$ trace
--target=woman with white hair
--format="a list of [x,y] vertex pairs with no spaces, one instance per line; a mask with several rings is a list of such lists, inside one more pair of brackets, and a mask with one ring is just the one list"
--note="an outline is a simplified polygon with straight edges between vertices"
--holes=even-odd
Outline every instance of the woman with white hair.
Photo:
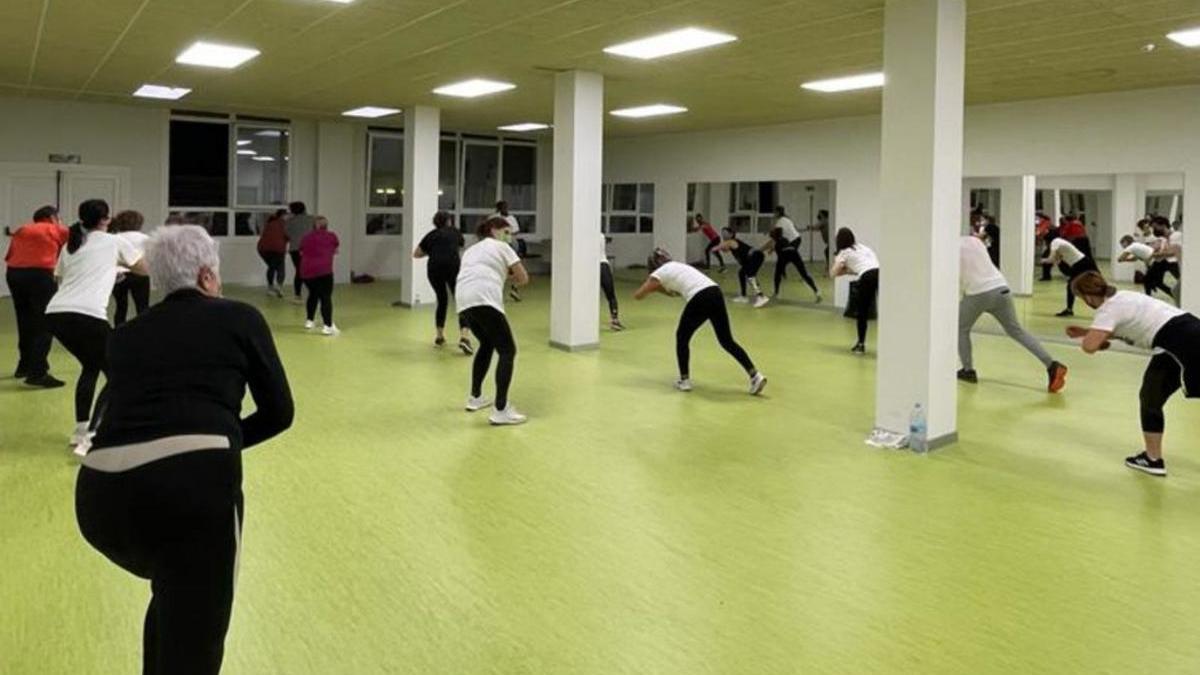
[[[255,307],[221,298],[217,244],[198,226],[159,227],[148,243],[147,260],[153,283],[166,297],[137,319],[114,330],[109,343],[109,397],[92,444],[82,462],[76,488],[76,511],[81,532],[90,544],[123,569],[151,582],[152,595],[145,621],[143,673],[210,674],[220,671],[233,598],[243,512],[241,452],[283,432],[293,421],[293,399],[267,323]],[[243,417],[242,402],[248,388],[256,411]]]

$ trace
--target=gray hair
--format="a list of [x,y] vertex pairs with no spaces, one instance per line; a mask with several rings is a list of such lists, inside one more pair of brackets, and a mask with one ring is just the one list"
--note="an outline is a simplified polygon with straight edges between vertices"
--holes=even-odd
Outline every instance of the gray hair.
[[146,257],[153,286],[166,295],[178,290],[196,288],[201,268],[208,268],[215,274],[219,273],[218,245],[203,227],[195,225],[173,225],[156,228],[147,244]]

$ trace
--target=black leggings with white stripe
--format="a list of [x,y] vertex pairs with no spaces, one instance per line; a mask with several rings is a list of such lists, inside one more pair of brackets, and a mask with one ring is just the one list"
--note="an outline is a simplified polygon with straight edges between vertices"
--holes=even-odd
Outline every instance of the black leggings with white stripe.
[[738,361],[745,371],[752,376],[757,372],[749,356],[733,337],[724,297],[718,286],[711,286],[699,292],[686,304],[678,325],[676,335],[677,360],[681,379],[688,379],[690,375],[690,341],[697,330],[706,322],[711,322],[714,332],[721,347]]
[[1164,351],[1153,355],[1145,372],[1139,397],[1141,422],[1143,431],[1149,433],[1162,433],[1166,427],[1163,409],[1167,401],[1183,386],[1187,398],[1200,398],[1200,319],[1188,313],[1176,317],[1165,324],[1155,336],[1153,346]]

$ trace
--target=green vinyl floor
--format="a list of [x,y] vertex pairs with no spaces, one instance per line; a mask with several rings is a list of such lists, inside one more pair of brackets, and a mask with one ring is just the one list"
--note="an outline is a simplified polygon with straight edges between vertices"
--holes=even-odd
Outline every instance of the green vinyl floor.
[[[239,584],[223,672],[234,675],[415,673],[652,674],[895,673],[1200,673],[1200,405],[1179,399],[1168,405],[1167,457],[1172,476],[1160,480],[1124,469],[1121,459],[1139,447],[1137,390],[1146,356],[1121,352],[1088,357],[1062,344],[1049,350],[1073,369],[1063,396],[1047,395],[1041,365],[1003,337],[976,337],[979,385],[960,387],[960,443],[927,456],[871,449],[862,443],[872,424],[874,359],[852,357],[853,323],[830,312],[787,305],[731,308],[735,334],[771,381],[761,399],[744,394],[745,377],[704,328],[693,345],[694,393],[674,392],[673,330],[682,304],[660,296],[634,303],[630,278],[619,285],[628,332],[601,334],[601,350],[570,355],[548,347],[549,281],[539,278],[510,314],[520,348],[512,399],[531,419],[523,428],[491,429],[482,416],[463,413],[470,360],[432,347],[432,311],[393,309],[394,285],[337,288],[338,339],[304,333],[301,308],[248,289],[229,292],[262,307],[273,327],[297,400],[297,422],[286,435],[245,453],[246,522]],[[140,631],[149,586],[112,565],[81,540],[72,510],[76,464],[64,444],[71,426],[71,390],[31,391],[0,378],[0,674],[139,673]],[[9,302],[0,300],[0,367],[15,363],[15,330]],[[78,366],[56,347],[53,372],[73,381]],[[792,284],[790,297],[809,299]]]

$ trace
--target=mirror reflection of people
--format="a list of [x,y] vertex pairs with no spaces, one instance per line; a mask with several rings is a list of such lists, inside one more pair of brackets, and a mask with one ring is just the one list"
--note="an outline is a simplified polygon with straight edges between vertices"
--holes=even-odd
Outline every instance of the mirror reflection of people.
[[1158,241],[1158,246],[1152,257],[1157,262],[1163,263],[1159,268],[1164,274],[1169,273],[1175,277],[1176,285],[1170,292],[1177,302],[1180,296],[1179,292],[1181,277],[1181,271],[1180,262],[1182,258],[1182,232],[1174,228],[1168,218],[1161,216],[1154,216],[1151,220],[1153,231]]
[[619,317],[619,305],[615,290],[615,283],[611,263],[607,254],[607,245],[612,239],[601,233],[599,242],[600,264],[600,284],[608,305],[610,317],[610,328],[614,331],[621,331],[625,328]]
[[648,258],[649,277],[634,294],[635,299],[640,300],[656,292],[672,297],[683,297],[686,303],[676,331],[676,352],[679,377],[675,384],[677,391],[688,392],[694,390],[690,375],[690,342],[696,331],[706,323],[710,323],[721,347],[739,363],[749,377],[749,394],[759,395],[767,384],[767,379],[755,366],[749,356],[733,336],[724,296],[716,283],[706,275],[689,265],[673,261],[667,251],[657,247]]
[[814,231],[820,233],[824,244],[824,257],[827,267],[830,262],[830,246],[832,239],[830,229],[830,214],[828,209],[820,209],[817,213],[817,222],[806,227],[805,231]]
[[69,237],[69,230],[61,224],[58,209],[52,206],[44,206],[33,212],[32,221],[9,233],[12,238],[5,256],[6,277],[16,318],[19,358],[13,377],[24,380],[26,385],[41,388],[58,388],[66,384],[50,374],[49,356],[53,339],[46,321],[45,310],[58,288],[54,274],[61,252]]
[[836,237],[836,249],[834,261],[830,276],[834,278],[844,275],[857,275],[858,288],[856,314],[857,342],[852,348],[852,353],[862,355],[866,352],[865,344],[871,313],[877,301],[879,282],[879,262],[875,252],[864,244],[858,243],[851,229],[843,227],[838,230]]
[[[453,223],[453,216],[447,211],[438,211],[433,218],[433,228],[422,238],[413,253],[414,259],[427,258],[427,278],[433,288],[436,299],[435,322],[435,346],[442,347],[445,343],[445,326],[450,298],[455,295],[457,278],[461,267],[461,252],[466,242],[460,231]],[[475,351],[470,339],[470,331],[461,315],[458,320],[460,337],[457,346],[466,355],[472,355]]]
[[724,273],[726,269],[725,262],[718,248],[721,245],[722,239],[720,235],[710,222],[707,221],[701,213],[696,213],[693,218],[695,225],[690,230],[694,232],[699,232],[704,236],[707,243],[705,247],[705,269],[711,268],[711,259],[714,254],[718,261],[720,273]]
[[1081,340],[1081,349],[1088,355],[1108,349],[1115,338],[1142,348],[1155,350],[1144,373],[1139,397],[1144,446],[1143,451],[1126,459],[1126,467],[1157,476],[1165,476],[1167,472],[1162,450],[1165,422],[1164,405],[1182,387],[1187,398],[1200,398],[1200,319],[1167,303],[1144,294],[1120,290],[1108,284],[1098,271],[1083,273],[1073,281],[1074,292],[1096,311],[1091,327],[1069,326],[1066,330],[1068,337]]
[[764,253],[774,250],[777,258],[774,276],[773,296],[779,298],[781,290],[781,283],[786,274],[787,265],[794,266],[804,282],[814,292],[816,304],[822,302],[821,294],[800,255],[801,235],[794,223],[787,215],[784,206],[776,206],[774,213],[775,219],[767,241],[762,249]]
[[1136,241],[1133,235],[1126,235],[1121,238],[1120,243],[1122,250],[1118,257],[1118,262],[1127,263],[1141,263],[1145,266],[1141,271],[1141,281],[1146,295],[1152,295],[1159,290],[1171,296],[1172,290],[1165,282],[1166,262],[1162,260],[1155,260],[1153,256],[1155,251],[1152,245]]
[[723,240],[718,250],[731,253],[739,265],[738,276],[740,293],[733,301],[741,304],[751,302],[751,297],[747,291],[753,295],[753,304],[755,308],[761,308],[768,304],[769,300],[761,289],[757,279],[757,275],[765,261],[765,255],[763,251],[751,246],[737,236],[736,231],[731,227],[725,227],[722,231]]
[[1089,271],[1099,271],[1093,258],[1063,236],[1060,229],[1059,235],[1050,242],[1049,254],[1041,263],[1050,265],[1061,264],[1067,266],[1066,273],[1068,277],[1066,292],[1066,308],[1055,315],[1059,317],[1068,317],[1074,315],[1075,296],[1070,282],[1082,274]]
[[[248,304],[222,299],[217,244],[199,225],[157,228],[148,245],[146,259],[155,287],[166,296],[143,315],[113,331],[109,347],[109,395],[98,428],[78,475],[75,506],[80,532],[95,549],[124,570],[149,582],[151,597],[144,621],[142,673],[219,673],[234,596],[243,520],[242,453],[280,434],[292,424],[294,409],[290,388],[265,318]],[[248,389],[255,411],[243,416],[243,400]]]

